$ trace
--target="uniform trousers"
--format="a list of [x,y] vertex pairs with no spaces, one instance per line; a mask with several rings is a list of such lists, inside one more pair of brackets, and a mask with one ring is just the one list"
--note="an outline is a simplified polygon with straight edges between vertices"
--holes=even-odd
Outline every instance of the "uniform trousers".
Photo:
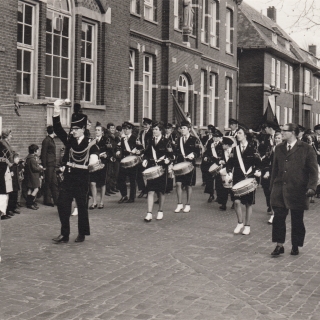
[[84,174],[71,174],[73,175],[68,174],[64,176],[64,179],[61,185],[59,196],[57,203],[58,211],[61,224],[61,235],[65,236],[69,236],[70,232],[70,220],[73,198],[76,201],[78,210],[78,231],[80,235],[90,235],[90,230],[88,212],[89,181],[89,173]]
[[127,194],[126,178],[129,177],[130,185],[130,199],[134,200],[136,195],[136,183],[137,173],[137,169],[136,167],[130,168],[124,168],[120,166],[118,178],[118,188],[120,192],[122,197],[128,196],[127,195]]
[[[304,240],[306,232],[303,220],[304,214],[304,210],[291,210],[291,236],[292,246],[298,246],[302,247],[304,243]],[[282,207],[272,207],[274,214],[272,234],[272,241],[279,243],[284,243],[286,235],[286,225],[285,221],[289,211],[290,210]]]
[[145,184],[144,181],[142,173],[145,169],[141,164],[138,164],[137,169],[137,180],[138,188],[141,192],[146,193],[147,193],[147,189]]
[[54,166],[48,166],[44,172],[45,174],[44,196],[44,204],[48,204],[52,203],[51,198],[52,195],[53,203],[55,204],[57,203],[58,195],[58,185],[56,173],[56,170]]

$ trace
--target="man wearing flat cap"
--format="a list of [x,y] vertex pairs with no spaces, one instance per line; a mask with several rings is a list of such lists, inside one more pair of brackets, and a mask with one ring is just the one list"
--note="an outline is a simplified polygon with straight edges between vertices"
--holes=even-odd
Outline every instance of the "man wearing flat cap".
[[225,135],[227,136],[231,136],[235,137],[238,129],[238,121],[232,118],[230,118],[229,121],[229,125],[231,130],[226,133]]
[[[118,177],[117,186],[121,194],[121,198],[118,202],[119,204],[124,203],[130,203],[134,202],[136,194],[137,165],[132,167],[126,168],[120,164],[119,172]],[[136,155],[138,156],[142,153],[136,148],[138,147],[137,142],[137,138],[132,132],[134,125],[129,122],[124,122],[122,125],[122,130],[123,128],[124,135],[121,140],[118,144],[117,149],[116,156],[123,160],[126,156]],[[128,199],[127,193],[126,178],[129,177],[130,183],[130,195]]]
[[64,178],[60,188],[59,196],[57,202],[58,211],[61,224],[61,234],[53,240],[56,244],[69,242],[70,226],[70,219],[72,202],[75,198],[78,208],[78,235],[74,242],[83,242],[86,235],[90,235],[90,230],[88,212],[89,175],[89,170],[99,162],[99,151],[95,139],[90,142],[88,137],[84,136],[87,124],[87,116],[81,113],[79,104],[75,104],[71,122],[70,135],[63,128],[60,121],[60,106],[65,104],[63,100],[58,100],[54,102],[53,128],[55,133],[65,146],[65,152],[62,161],[65,165],[64,174]]
[[318,175],[318,165],[314,149],[309,145],[297,139],[300,130],[297,124],[289,123],[283,126],[281,130],[284,142],[276,146],[274,155],[270,186],[271,195],[270,200],[274,214],[272,236],[272,241],[278,243],[271,255],[276,256],[284,253],[284,245],[286,234],[286,218],[290,209],[291,215],[291,238],[292,246],[291,255],[298,255],[299,251],[298,247],[303,247],[305,235],[306,232],[303,220],[304,210],[308,210],[309,206],[309,197],[313,196],[317,187]]

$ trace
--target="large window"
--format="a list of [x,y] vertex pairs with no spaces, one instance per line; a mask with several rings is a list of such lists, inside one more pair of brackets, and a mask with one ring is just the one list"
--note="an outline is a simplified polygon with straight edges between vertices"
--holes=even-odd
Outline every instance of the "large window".
[[232,95],[232,78],[228,77],[226,77],[225,90],[225,127],[228,128],[229,119],[232,113],[232,106],[233,102]]
[[209,0],[203,0],[202,5],[202,12],[201,29],[201,41],[205,43],[208,43],[208,14],[207,1]]
[[311,79],[311,72],[309,70],[305,70],[304,75],[304,93],[309,96],[310,95],[311,95],[310,91]]
[[271,69],[271,85],[274,86],[276,85],[276,62],[274,58],[272,58]]
[[288,118],[288,108],[286,107],[284,107],[284,119],[283,124],[289,123]]
[[293,92],[293,67],[291,66],[289,66],[289,92]]
[[70,35],[71,19],[69,13],[64,11],[69,11],[68,1],[66,0],[57,1],[53,0],[49,0],[48,3],[46,27],[46,71],[45,94],[47,98],[59,98],[64,99],[70,97]]
[[184,75],[180,75],[179,77],[177,89],[178,89],[178,102],[181,107],[185,112],[189,112],[189,99],[188,94],[189,96],[188,88],[189,90],[189,85],[187,77]]
[[130,11],[131,13],[140,14],[140,0],[129,0],[131,1],[130,4]]
[[285,90],[289,90],[289,68],[287,64],[285,64],[285,78],[284,80]]
[[94,30],[94,25],[89,24],[85,22],[82,22],[81,48],[81,100],[87,102],[93,102],[94,98],[94,84],[95,56],[94,41],[95,37]]
[[179,16],[179,0],[174,0],[174,27],[175,29],[179,29],[180,25]]
[[229,53],[233,54],[233,37],[234,33],[233,16],[233,12],[231,9],[227,8],[226,15],[226,52]]
[[279,105],[277,105],[276,108],[276,117],[278,121],[279,124],[282,124],[280,119],[281,111],[280,112],[281,109]]
[[155,0],[144,0],[144,18],[148,20],[154,21],[156,20],[155,17]]
[[131,50],[129,52],[129,106],[130,110],[129,111],[130,117],[130,121],[133,122],[134,120],[134,89],[135,69],[135,51]]
[[199,123],[200,127],[203,126],[204,120],[203,122],[204,115],[204,111],[205,87],[205,83],[206,71],[202,70],[201,72],[200,85],[200,121]]
[[292,123],[293,119],[292,118],[292,111],[293,109],[292,108],[288,108],[288,123]]
[[214,0],[210,0],[209,4],[210,16],[210,45],[214,47],[219,47],[219,28],[220,24],[219,17],[219,2]]
[[279,60],[277,60],[276,69],[276,86],[277,88],[281,88],[281,64]]
[[153,61],[152,56],[146,55],[145,55],[143,61],[143,117],[152,118],[152,87]]
[[210,74],[209,83],[209,124],[216,125],[216,116],[215,118],[217,108],[216,106],[218,95],[218,74],[212,73]]
[[26,3],[19,1],[18,4],[18,14],[17,21],[18,19],[17,34],[17,75],[16,90],[17,94],[31,96],[33,88],[34,54],[34,7]]

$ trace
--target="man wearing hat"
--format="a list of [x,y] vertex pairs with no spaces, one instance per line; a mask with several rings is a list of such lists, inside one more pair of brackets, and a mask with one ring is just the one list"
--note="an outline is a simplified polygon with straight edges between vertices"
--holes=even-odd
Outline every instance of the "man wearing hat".
[[[52,206],[56,205],[58,197],[58,185],[56,173],[56,147],[54,139],[55,135],[54,131],[53,126],[47,126],[47,134],[46,138],[42,141],[41,156],[41,160],[44,172],[45,178],[44,201],[44,205]],[[53,203],[52,204],[51,197],[52,196]]]
[[210,166],[213,164],[218,164],[220,157],[221,159],[222,149],[221,139],[224,135],[216,128],[212,134],[212,139],[208,140],[206,145],[206,149],[203,155],[203,162],[206,166],[201,166],[204,168],[203,175],[205,184],[205,188],[204,193],[209,194],[208,203],[212,202],[214,198],[214,186],[215,178],[209,171]]
[[[152,141],[153,135],[151,127],[152,125],[152,120],[148,118],[143,118],[143,130],[140,131],[139,136],[138,144],[140,143],[142,147],[144,151],[150,143],[151,145]],[[142,198],[147,192],[145,184],[143,178],[142,173],[145,169],[145,167],[144,169],[140,163],[137,168],[137,179],[138,189],[141,191],[138,197],[138,198]]]
[[[137,166],[126,168],[120,165],[117,184],[121,194],[121,198],[117,203],[133,203],[136,195],[136,186],[137,170]],[[142,153],[136,148],[138,147],[137,142],[137,138],[132,132],[134,125],[129,122],[124,122],[122,126],[124,135],[121,140],[118,144],[116,155],[118,158],[122,159],[126,157],[132,155],[136,155],[138,156]],[[129,177],[130,183],[130,198],[127,197],[127,193],[126,178]]]
[[[190,203],[192,192],[192,186],[194,186],[196,181],[196,175],[195,162],[200,152],[197,139],[193,136],[190,135],[191,126],[190,122],[186,121],[181,121],[181,132],[182,136],[178,139],[177,144],[175,151],[175,157],[177,163],[181,163],[187,161],[193,163],[193,170],[187,174],[176,176],[176,184],[177,198],[178,202],[177,207],[175,210],[176,214],[182,210],[184,212],[190,212],[191,208]],[[182,185],[186,186],[187,199],[185,207],[183,207],[182,200]]]
[[[205,150],[207,149],[207,145],[212,143],[213,141],[213,135],[212,135],[215,130],[215,126],[209,124],[206,131],[206,135],[200,139],[203,145]],[[208,162],[203,160],[205,152],[204,151],[200,167],[202,174],[202,182],[203,182],[202,186],[205,186],[207,178],[208,178],[208,170],[211,164]],[[214,196],[212,195],[210,202],[214,199]]]
[[226,133],[226,136],[231,136],[235,137],[238,129],[238,121],[232,118],[230,118],[229,121],[229,125],[231,130]]
[[263,157],[267,152],[271,152],[273,147],[275,146],[275,133],[280,130],[278,124],[273,121],[271,121],[267,120],[263,125],[266,135],[265,133],[263,141],[260,144],[258,148],[260,156]]
[[87,116],[80,112],[80,104],[75,103],[71,122],[70,135],[63,128],[60,121],[60,106],[65,104],[63,100],[58,100],[54,102],[53,128],[55,133],[65,146],[65,152],[62,161],[65,165],[63,182],[62,182],[57,203],[58,211],[61,224],[61,234],[52,240],[56,243],[66,243],[69,241],[70,227],[70,219],[72,202],[75,198],[78,209],[78,235],[74,242],[83,242],[86,235],[90,235],[90,230],[88,214],[89,173],[89,170],[99,162],[99,150],[96,144],[95,140],[89,142],[89,138],[84,135],[87,124]]
[[281,128],[282,136],[284,142],[276,146],[274,155],[270,186],[271,195],[270,200],[274,214],[272,236],[272,241],[278,243],[271,255],[276,256],[284,253],[284,245],[286,234],[286,218],[290,209],[291,215],[291,236],[292,246],[291,255],[298,255],[299,251],[298,247],[303,247],[305,235],[306,232],[303,220],[304,210],[308,210],[309,206],[309,197],[313,196],[317,187],[318,175],[318,165],[315,152],[311,146],[297,139],[300,131],[298,125],[293,123],[288,123]]
[[[170,123],[165,123],[164,125],[165,133],[164,137],[169,140],[170,143],[174,152],[175,149],[177,136],[175,132],[173,132],[173,125]],[[167,184],[166,193],[170,193],[173,189],[173,172],[172,170],[173,164],[171,163],[168,168],[168,173]]]

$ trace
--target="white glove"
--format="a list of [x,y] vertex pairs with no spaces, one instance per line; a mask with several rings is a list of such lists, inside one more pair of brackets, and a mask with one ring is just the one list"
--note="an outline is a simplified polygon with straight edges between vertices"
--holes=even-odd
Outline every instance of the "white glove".
[[260,177],[261,175],[261,171],[260,170],[256,170],[254,174],[255,177]]
[[207,161],[209,159],[206,157],[204,157],[204,161]]
[[267,171],[263,177],[264,179],[268,179],[270,175],[269,171],[268,173]]
[[233,176],[232,173],[227,173],[226,177],[226,181],[229,182],[233,180]]
[[63,167],[60,167],[60,171],[63,172],[65,171],[65,166],[61,166]]
[[165,164],[169,164],[170,162],[170,161],[167,157],[164,161]]
[[194,159],[194,155],[195,154],[191,153],[185,158],[191,159],[189,160],[193,160]]
[[116,154],[116,156],[120,156],[120,151],[117,151]]
[[220,160],[219,163],[220,165],[224,165],[225,163],[225,161],[224,160]]
[[59,99],[55,101],[54,104],[54,111],[53,116],[56,117],[60,115],[60,110],[61,112],[60,106],[64,104],[64,100]]
[[146,167],[148,163],[148,161],[147,160],[143,160],[142,165],[144,167]]

